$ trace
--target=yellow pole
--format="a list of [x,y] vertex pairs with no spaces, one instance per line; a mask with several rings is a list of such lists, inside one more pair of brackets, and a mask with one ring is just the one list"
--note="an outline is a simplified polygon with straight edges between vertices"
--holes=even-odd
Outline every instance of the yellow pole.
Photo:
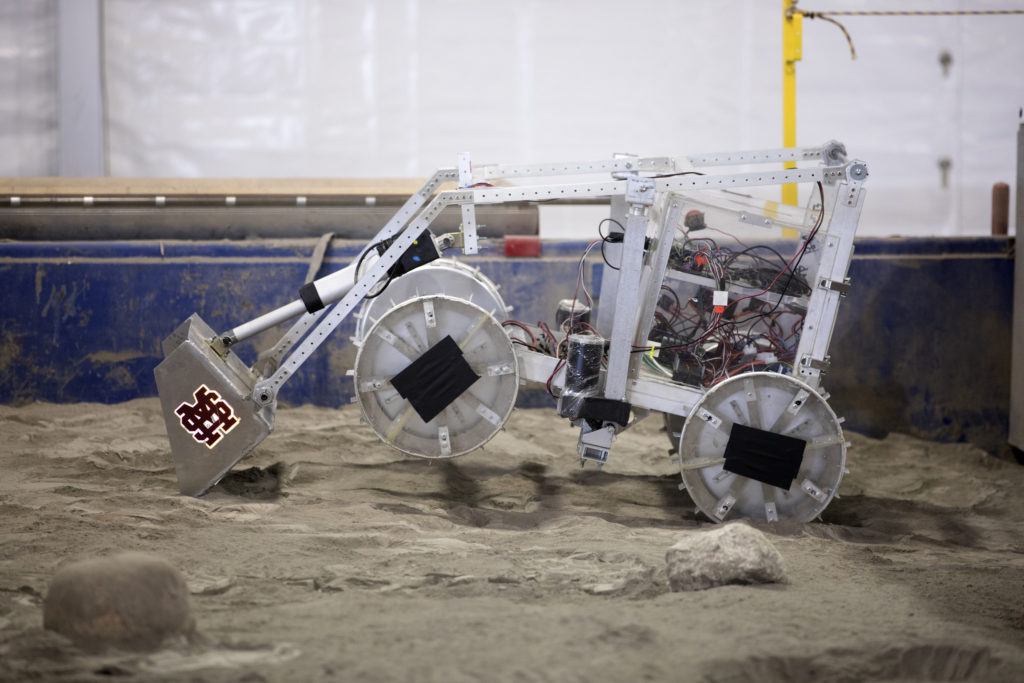
[[[802,43],[802,15],[796,8],[797,0],[783,0],[783,146],[789,148],[796,147],[796,62],[801,59]],[[782,189],[782,203],[797,206],[797,184],[785,184]],[[795,168],[795,162],[786,162],[784,168]]]

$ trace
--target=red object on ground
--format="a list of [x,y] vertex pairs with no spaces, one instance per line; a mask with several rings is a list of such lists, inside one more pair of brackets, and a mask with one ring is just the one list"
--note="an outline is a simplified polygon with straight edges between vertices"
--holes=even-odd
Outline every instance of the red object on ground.
[[540,237],[535,235],[510,235],[505,237],[505,256],[510,257],[540,257],[541,253],[541,244]]

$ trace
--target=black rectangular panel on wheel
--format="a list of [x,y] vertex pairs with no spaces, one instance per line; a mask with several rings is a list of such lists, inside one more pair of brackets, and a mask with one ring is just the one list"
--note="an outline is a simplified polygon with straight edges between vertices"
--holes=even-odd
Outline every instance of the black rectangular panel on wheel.
[[465,360],[459,346],[449,334],[399,373],[392,378],[391,383],[402,397],[408,400],[424,422],[428,422],[438,415],[476,381],[480,378]]
[[806,444],[805,440],[737,424],[733,424],[725,451],[725,470],[774,486],[788,490],[799,471]]

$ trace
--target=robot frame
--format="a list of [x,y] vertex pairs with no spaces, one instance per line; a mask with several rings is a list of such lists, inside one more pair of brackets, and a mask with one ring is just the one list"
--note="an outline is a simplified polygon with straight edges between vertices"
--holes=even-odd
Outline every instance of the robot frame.
[[[164,360],[154,370],[181,493],[201,496],[272,432],[278,394],[284,384],[349,314],[363,306],[356,335],[355,392],[365,420],[383,441],[404,452],[425,457],[453,457],[483,446],[510,418],[520,384],[535,383],[558,395],[558,412],[580,430],[577,449],[581,462],[606,463],[616,436],[653,411],[664,413],[678,452],[682,484],[702,512],[715,523],[739,516],[770,522],[786,519],[810,522],[832,501],[845,470],[847,443],[820,383],[841,297],[849,291],[848,271],[868,173],[865,163],[847,159],[845,147],[834,141],[818,147],[675,157],[618,157],[598,162],[472,166],[468,155],[460,155],[457,168],[437,170],[363,249],[353,264],[301,287],[297,300],[220,334],[194,314],[163,341]],[[506,320],[507,308],[487,278],[467,276],[465,266],[438,257],[449,248],[477,254],[476,205],[608,197],[610,229],[601,242],[604,268],[594,322],[574,298],[556,339],[550,328]],[[800,239],[786,257],[767,244],[732,251],[697,233],[724,217],[755,225],[789,228]],[[788,183],[815,183],[811,208],[752,210],[758,204],[735,190]],[[231,350],[234,345],[290,320],[295,322],[250,368]],[[429,226],[449,205],[462,208],[462,231],[434,237]],[[409,284],[388,294],[407,297],[381,314],[377,295],[392,282]],[[790,169],[765,170],[784,162]],[[439,190],[454,180],[458,189]]]

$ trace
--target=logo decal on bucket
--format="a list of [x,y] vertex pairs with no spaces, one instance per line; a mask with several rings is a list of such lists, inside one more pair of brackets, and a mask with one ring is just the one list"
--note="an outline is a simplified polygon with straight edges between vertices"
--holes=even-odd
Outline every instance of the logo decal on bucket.
[[194,393],[195,403],[183,402],[174,412],[179,417],[182,427],[191,434],[196,441],[204,444],[209,448],[213,448],[218,441],[241,422],[234,414],[232,407],[216,392],[211,390],[205,385],[201,385]]

